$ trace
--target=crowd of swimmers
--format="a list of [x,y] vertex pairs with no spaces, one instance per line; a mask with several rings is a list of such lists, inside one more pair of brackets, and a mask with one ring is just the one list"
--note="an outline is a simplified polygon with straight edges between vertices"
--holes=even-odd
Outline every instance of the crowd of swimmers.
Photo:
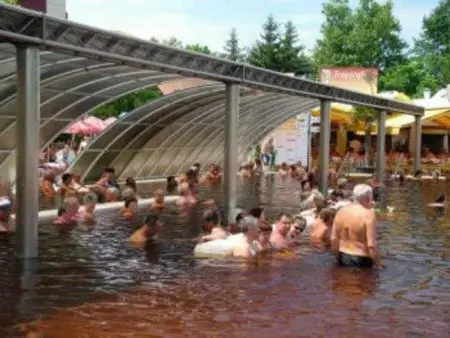
[[314,189],[305,189],[301,205],[304,210],[295,216],[284,212],[278,214],[273,223],[269,222],[264,215],[264,210],[260,208],[255,208],[248,211],[238,210],[235,218],[235,222],[225,228],[220,225],[220,211],[210,209],[205,211],[203,219],[203,228],[206,233],[199,241],[194,251],[197,256],[214,256],[215,250],[221,255],[251,259],[270,253],[284,253],[292,251],[306,240],[322,250],[331,250],[336,256],[339,265],[363,267],[382,267],[376,240],[377,224],[373,188],[367,184],[358,184],[350,191],[347,180],[341,179],[337,187],[327,199],[318,191]]
[[[143,243],[156,237],[164,228],[159,216],[166,208],[165,194],[176,195],[176,203],[182,216],[186,216],[194,205],[203,204],[205,208],[202,228],[206,233],[199,238],[194,253],[199,256],[215,246],[224,248],[227,257],[253,258],[272,252],[287,252],[293,250],[307,239],[314,246],[334,252],[339,264],[357,266],[382,266],[376,242],[377,215],[375,205],[379,191],[383,188],[382,183],[374,179],[365,184],[358,184],[352,190],[346,178],[338,177],[339,173],[330,172],[331,178],[335,178],[336,186],[326,199],[318,190],[315,171],[309,172],[301,165],[281,165],[278,169],[278,175],[282,177],[291,177],[293,184],[298,184],[299,212],[296,216],[281,212],[272,223],[267,220],[262,208],[254,208],[248,211],[237,210],[232,223],[224,227],[220,224],[223,218],[213,200],[199,199],[198,194],[200,185],[216,185],[222,182],[222,173],[220,167],[214,164],[209,166],[204,174],[200,173],[201,164],[195,163],[187,172],[179,177],[171,176],[167,178],[165,189],[159,188],[154,191],[154,197],[146,211],[145,221],[131,236],[129,240],[133,243]],[[55,189],[55,176],[53,172],[45,172],[40,181],[40,192],[43,199],[60,196],[61,202],[58,208],[58,214],[53,223],[58,229],[70,231],[79,224],[87,225],[88,229],[94,227],[97,222],[95,212],[97,203],[122,200],[123,205],[119,212],[119,217],[132,221],[137,221],[139,197],[137,193],[137,184],[133,178],[128,178],[123,186],[118,185],[114,168],[106,168],[102,176],[94,185],[82,186],[72,173],[62,173],[60,185]],[[12,232],[14,227],[11,217],[14,206],[14,196],[8,183],[0,180],[0,232]],[[245,179],[250,179],[264,174],[264,168],[260,160],[241,166],[238,175]],[[445,196],[441,194],[431,206],[445,206]]]

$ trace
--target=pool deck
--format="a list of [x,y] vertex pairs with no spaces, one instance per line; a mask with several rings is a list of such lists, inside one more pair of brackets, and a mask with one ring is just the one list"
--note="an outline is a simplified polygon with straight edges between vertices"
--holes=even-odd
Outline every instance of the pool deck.
[[[95,208],[96,213],[100,211],[116,210],[124,206],[124,201],[118,201],[116,202],[109,202],[96,205],[96,210]],[[57,209],[52,209],[48,210],[43,210],[39,211],[39,222],[48,222],[54,220],[57,216]],[[146,208],[154,202],[154,198],[147,198],[143,199],[138,199],[138,208],[141,209]],[[175,203],[178,199],[179,196],[175,195],[171,195],[169,196],[165,196],[165,203],[170,204]],[[15,219],[15,215],[11,216]]]

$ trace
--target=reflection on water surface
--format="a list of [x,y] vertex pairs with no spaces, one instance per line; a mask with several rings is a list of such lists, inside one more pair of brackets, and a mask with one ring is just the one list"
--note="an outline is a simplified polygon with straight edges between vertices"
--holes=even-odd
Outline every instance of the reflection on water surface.
[[[401,186],[390,186],[386,203],[396,207],[395,214],[381,219],[379,241],[385,256],[386,269],[378,272],[335,268],[330,254],[313,250],[305,244],[294,259],[267,259],[253,265],[234,261],[195,261],[192,257],[194,239],[199,233],[199,209],[186,220],[178,216],[176,210],[169,210],[163,217],[166,226],[159,242],[148,244],[145,250],[134,249],[125,242],[134,226],[117,220],[115,213],[101,215],[101,224],[91,233],[75,232],[63,235],[56,232],[48,225],[42,225],[40,232],[40,259],[26,267],[19,266],[12,257],[13,238],[0,239],[1,293],[0,336],[22,336],[26,333],[38,332],[47,337],[301,337],[448,337],[450,316],[450,218],[445,211],[427,209],[424,205],[433,199],[436,193],[447,190],[447,186],[412,182]],[[260,183],[249,182],[239,185],[240,207],[264,206],[270,218],[280,211],[295,212],[297,203],[293,182],[269,178]],[[220,198],[220,190],[212,188],[203,193]],[[141,195],[149,194],[151,189],[147,187]]]

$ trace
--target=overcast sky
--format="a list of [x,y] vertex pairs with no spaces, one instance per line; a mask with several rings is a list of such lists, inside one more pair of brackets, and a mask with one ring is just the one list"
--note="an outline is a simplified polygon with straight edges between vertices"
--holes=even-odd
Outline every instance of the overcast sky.
[[[160,39],[169,38],[173,36],[189,44],[198,43],[207,45],[214,51],[221,51],[224,43],[232,27],[236,28],[243,44],[248,46],[255,42],[261,30],[261,25],[269,14],[273,14],[279,22],[293,21],[298,30],[301,41],[309,49],[313,48],[316,40],[320,35],[320,27],[323,17],[321,13],[323,1],[319,0],[165,0],[67,0],[67,8],[70,20],[102,28],[130,34],[146,39],[154,36]],[[409,42],[419,34],[423,17],[429,14],[437,4],[439,0],[396,0],[395,5],[395,14],[399,19],[403,28],[402,36]]]

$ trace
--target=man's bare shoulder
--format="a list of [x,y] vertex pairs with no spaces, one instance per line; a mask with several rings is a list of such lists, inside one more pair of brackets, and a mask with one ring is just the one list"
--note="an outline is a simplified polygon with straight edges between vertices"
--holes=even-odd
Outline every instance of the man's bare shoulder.
[[339,210],[336,214],[335,221],[340,219],[345,218],[356,216],[360,217],[363,216],[369,218],[376,218],[376,214],[374,209],[369,209],[362,206],[356,203],[352,203],[339,209]]

